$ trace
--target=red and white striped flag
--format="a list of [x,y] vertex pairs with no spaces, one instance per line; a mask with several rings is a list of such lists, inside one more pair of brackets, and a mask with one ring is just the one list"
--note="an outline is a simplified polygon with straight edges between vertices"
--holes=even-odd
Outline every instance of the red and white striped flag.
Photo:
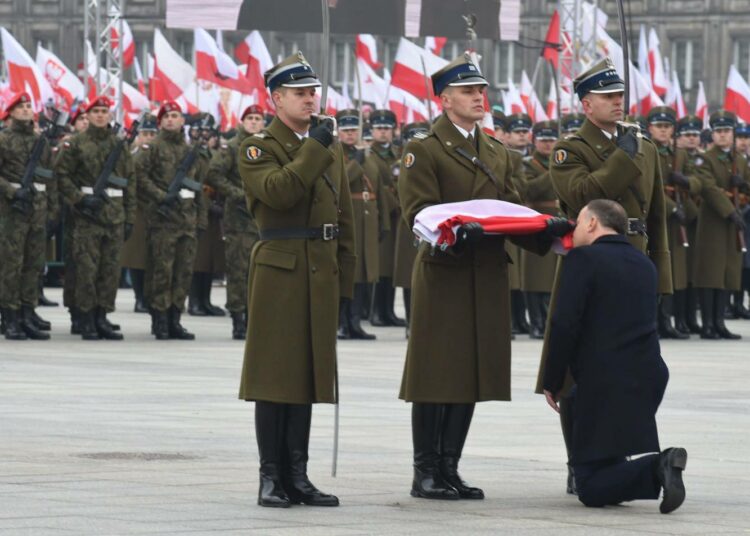
[[651,28],[648,41],[648,61],[651,77],[651,86],[659,97],[663,97],[666,93],[668,88],[669,82],[666,75],[659,46],[660,42],[657,34],[654,28]]
[[246,65],[246,78],[249,82],[251,95],[254,95],[256,103],[268,111],[273,110],[274,106],[269,94],[265,86],[263,74],[274,65],[262,36],[258,31],[252,31],[235,49],[235,56],[237,60]]
[[355,42],[355,55],[358,60],[361,60],[368,64],[372,69],[376,70],[382,67],[382,63],[378,62],[378,58],[376,42],[374,36],[370,34],[357,34]]
[[32,98],[35,111],[39,111],[49,101],[55,102],[55,92],[35,62],[26,51],[5,28],[0,28],[0,36],[2,43],[2,48],[7,70],[7,74],[10,90],[15,93],[27,92]]
[[70,69],[55,55],[38,44],[37,46],[36,63],[42,73],[58,97],[63,109],[70,112],[73,106],[76,101],[80,102],[85,99],[85,92],[84,85],[75,73]]
[[734,112],[740,120],[746,123],[750,123],[750,86],[747,81],[743,78],[735,66],[731,64],[728,78],[724,102],[724,108],[729,111]]
[[677,72],[673,70],[672,75],[672,80],[669,89],[665,98],[665,104],[675,109],[677,118],[679,119],[687,115],[687,110],[684,101],[678,77]]
[[425,39],[425,48],[434,54],[439,55],[447,42],[447,38],[443,37],[427,36]]
[[421,99],[433,99],[432,90],[431,75],[449,63],[448,61],[417,45],[405,38],[401,38],[394,63],[391,82],[394,87],[400,88]]
[[704,86],[702,80],[698,84],[698,90],[696,98],[696,102],[695,115],[703,120],[703,124],[704,128],[708,128],[708,124],[709,118],[707,101]]
[[177,100],[194,81],[196,77],[193,67],[178,54],[170,45],[157,27],[154,31],[154,77],[159,79],[168,99]]
[[[123,45],[123,66],[127,68],[133,64],[135,57],[135,45],[132,33],[130,27],[125,19],[121,19],[122,23],[123,33],[122,39]],[[119,45],[120,39],[119,33],[117,28],[113,26],[110,31],[113,48],[113,52],[117,53]]]

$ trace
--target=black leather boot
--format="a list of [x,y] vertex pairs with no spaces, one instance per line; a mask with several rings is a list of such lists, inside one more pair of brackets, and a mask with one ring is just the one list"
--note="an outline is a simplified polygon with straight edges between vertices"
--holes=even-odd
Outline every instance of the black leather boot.
[[385,310],[384,312],[387,325],[395,327],[406,327],[406,321],[403,319],[396,316],[395,309],[395,298],[396,290],[393,286],[392,278],[384,278],[386,282],[385,295]]
[[96,328],[94,317],[94,310],[86,312],[79,310],[78,313],[80,334],[83,340],[99,340],[100,336]]
[[723,313],[725,311],[729,296],[729,291],[717,289],[714,292],[714,319],[716,332],[720,338],[730,340],[738,340],[742,338],[741,335],[730,332],[726,326]]
[[24,305],[21,307],[19,325],[28,338],[34,340],[50,340],[50,334],[39,329],[34,323],[32,314],[34,310],[29,306]]
[[686,322],[687,306],[687,290],[675,290],[672,301],[673,305],[673,311],[675,322],[675,330],[689,337],[691,332]]
[[678,332],[672,325],[670,311],[672,308],[672,296],[663,296],[658,307],[658,318],[659,336],[663,339],[688,339],[690,335]]
[[744,291],[740,290],[732,293],[731,298],[731,307],[734,313],[734,318],[739,319],[746,319],[750,318],[750,312],[744,305]]
[[337,333],[337,339],[342,340],[348,340],[352,339],[350,324],[350,316],[351,300],[348,298],[340,298],[339,311],[339,321]]
[[48,299],[44,293],[44,276],[42,275],[39,279],[39,286],[38,305],[41,306],[55,307],[59,305],[58,303]]
[[134,313],[144,313],[148,312],[148,308],[146,304],[144,291],[145,275],[145,271],[140,269],[129,269],[133,289],[135,297]]
[[524,294],[529,315],[529,332],[530,338],[540,340],[544,339],[545,325],[544,293],[534,292],[527,292]]
[[75,307],[70,307],[69,311],[71,322],[70,334],[74,335],[81,335],[80,326],[80,311]]
[[566,493],[573,495],[577,495],[577,490],[573,468],[570,461],[571,457],[572,442],[574,418],[574,405],[575,399],[574,395],[561,397],[559,402],[560,410],[560,422],[568,460],[567,465],[567,474]]
[[721,338],[716,331],[714,312],[714,304],[715,300],[714,293],[714,289],[706,288],[699,289],[700,308],[702,328],[700,335],[701,339],[708,339],[713,340]]
[[442,431],[445,408],[443,404],[413,402],[412,407],[412,428],[414,455],[414,474],[411,492],[411,497],[446,500],[455,500],[460,498],[458,490],[446,481],[441,470],[441,457],[440,452]]
[[[107,314],[105,310],[102,317],[102,320],[103,323],[109,330],[114,331],[120,331],[121,328],[119,324],[112,323],[106,316]],[[95,319],[96,321],[96,316]]]
[[18,311],[8,308],[3,308],[1,312],[5,328],[4,333],[5,340],[25,340],[29,338],[19,324]]
[[189,315],[194,316],[207,316],[208,313],[203,306],[202,299],[203,284],[202,273],[198,272],[194,272],[192,275],[188,299],[188,306],[187,310]]
[[255,427],[260,461],[258,505],[266,507],[275,507],[286,508],[290,506],[291,502],[283,486],[282,476],[283,472],[284,430],[286,419],[286,405],[263,401],[255,401]]
[[526,318],[526,306],[524,301],[523,294],[520,290],[511,290],[511,309],[513,324],[517,330],[513,333],[524,334],[528,334],[530,330],[529,324]]
[[168,316],[168,313],[155,310],[151,310],[152,322],[152,332],[157,340],[166,340],[170,339]]
[[285,436],[287,461],[284,472],[284,487],[292,504],[304,504],[312,506],[339,506],[339,500],[336,496],[324,493],[317,489],[309,479],[307,475],[308,452],[312,404],[286,404],[286,419]]
[[112,329],[110,324],[106,318],[106,311],[100,307],[96,309],[95,318],[95,324],[97,332],[102,339],[111,340],[123,340],[124,336],[120,333]]
[[445,404],[441,441],[441,452],[440,471],[445,481],[457,490],[461,499],[484,499],[484,493],[482,489],[469,486],[461,477],[458,472],[458,466],[467,435],[470,427],[475,405],[476,404]]
[[353,299],[347,308],[349,333],[352,339],[367,340],[375,340],[376,336],[365,332],[361,325],[361,312],[367,291],[367,283],[356,283],[354,286]]
[[243,310],[238,312],[232,312],[231,315],[233,328],[232,329],[232,338],[235,340],[245,340],[246,336],[247,325],[246,320],[246,314]]
[[28,307],[31,311],[30,316],[32,322],[36,328],[42,331],[51,331],[51,324],[49,321],[45,320],[39,316],[36,312],[33,307]]
[[184,328],[180,322],[181,316],[181,312],[176,306],[171,306],[168,312],[168,321],[169,337],[173,339],[186,340],[195,340],[195,335]]
[[699,303],[698,295],[699,293],[697,289],[690,286],[686,291],[686,323],[691,334],[701,334],[702,329],[697,319],[698,313],[698,301]]
[[222,308],[212,304],[210,298],[213,281],[213,273],[205,272],[201,273],[202,287],[201,304],[209,316],[219,316],[221,317],[226,316],[226,312]]
[[384,327],[388,325],[385,316],[385,303],[387,298],[385,294],[386,288],[382,277],[374,284],[374,288],[372,292],[371,307],[370,322],[372,326],[380,327]]

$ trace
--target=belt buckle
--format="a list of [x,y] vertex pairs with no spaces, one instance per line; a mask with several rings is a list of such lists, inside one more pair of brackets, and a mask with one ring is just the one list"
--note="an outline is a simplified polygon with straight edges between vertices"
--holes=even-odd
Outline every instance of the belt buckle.
[[362,193],[362,197],[363,201],[368,202],[370,198],[370,193],[367,191],[363,191]]
[[323,224],[323,241],[329,241],[335,239],[335,232],[336,224]]

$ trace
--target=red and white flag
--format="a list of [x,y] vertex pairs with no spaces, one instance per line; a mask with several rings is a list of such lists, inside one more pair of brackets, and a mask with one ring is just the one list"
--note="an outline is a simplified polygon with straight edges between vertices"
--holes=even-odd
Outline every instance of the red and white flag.
[[548,118],[544,107],[541,103],[524,69],[522,72],[521,91],[520,89],[521,98],[527,110],[532,122],[546,121]]
[[133,66],[135,71],[138,89],[143,95],[147,95],[144,76],[141,69],[140,64],[137,58],[135,58]]
[[650,86],[651,84],[651,74],[649,62],[649,57],[648,42],[645,25],[641,25],[640,28],[638,50],[638,69],[644,79],[648,80]]
[[368,64],[372,69],[376,70],[382,67],[382,63],[378,62],[377,47],[374,36],[370,34],[357,34],[355,42],[355,55],[357,60],[361,60]]
[[750,123],[750,85],[741,75],[734,65],[731,65],[727,82],[724,103],[724,108],[729,111],[734,112],[741,121],[746,123]]
[[274,109],[273,103],[265,85],[263,74],[274,65],[262,36],[258,31],[252,31],[235,49],[235,56],[242,64],[246,65],[246,78],[250,86],[250,92],[255,98],[255,102],[266,110],[269,111]]
[[196,77],[200,80],[204,80],[226,88],[246,93],[250,93],[250,84],[242,74],[233,60],[225,53],[220,50],[215,40],[208,32],[201,28],[195,28],[194,36]]
[[148,95],[149,100],[159,102],[169,100],[169,96],[160,78],[156,77],[155,60],[153,56],[150,52],[147,56]]
[[398,47],[393,68],[391,84],[421,99],[433,99],[432,90],[431,75],[449,63],[448,61],[442,58],[402,37]]
[[192,85],[196,78],[194,68],[178,54],[170,45],[158,28],[154,30],[154,77],[159,79],[165,93],[168,99],[176,100],[183,94],[188,87]]
[[387,94],[389,91],[389,85],[386,80],[378,75],[368,63],[361,59],[357,59],[357,64],[359,83],[354,85],[353,92],[353,99],[365,102],[373,103],[378,108],[383,108],[386,104]]
[[558,11],[555,10],[550,20],[546,34],[542,53],[542,57],[551,63],[556,70],[558,67],[560,39],[560,21]]
[[659,97],[663,97],[666,93],[669,83],[665,71],[659,46],[660,42],[655,29],[651,28],[648,41],[648,62],[651,78],[651,86]]
[[123,35],[121,40],[117,28],[113,26],[110,31],[112,44],[114,53],[117,53],[120,40],[123,42],[123,65],[125,68],[129,67],[133,64],[135,57],[135,44],[131,30],[126,20],[121,18]]
[[553,78],[550,82],[550,87],[548,95],[546,111],[549,120],[557,120],[559,117],[558,111],[557,94],[557,87]]
[[425,39],[425,48],[434,54],[439,55],[447,42],[447,38],[443,37],[427,36]]
[[76,102],[82,102],[85,98],[85,92],[84,85],[75,73],[71,70],[55,55],[38,44],[36,55],[36,63],[45,78],[59,98],[59,100],[64,110],[70,112]]
[[508,89],[503,92],[503,106],[505,114],[508,115],[520,113],[527,113],[526,107],[516,86],[511,79],[508,79]]
[[665,98],[665,105],[672,107],[676,112],[677,119],[687,116],[687,110],[684,101],[677,73],[676,71],[672,71],[672,80],[669,89]]
[[698,90],[696,100],[695,115],[703,120],[703,125],[704,129],[708,128],[709,122],[708,124],[709,118],[707,101],[704,86],[702,81],[699,81],[698,86]]
[[49,101],[55,102],[56,95],[51,86],[35,62],[26,51],[5,28],[0,28],[0,34],[4,59],[6,63],[7,74],[10,90],[15,93],[28,92],[32,98],[35,111],[39,111]]

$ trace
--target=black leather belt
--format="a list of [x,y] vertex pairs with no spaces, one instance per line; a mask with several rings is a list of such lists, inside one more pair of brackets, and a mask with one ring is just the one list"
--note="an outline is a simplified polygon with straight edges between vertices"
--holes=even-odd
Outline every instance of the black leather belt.
[[259,240],[277,240],[300,239],[320,239],[326,241],[335,240],[339,235],[339,228],[338,224],[325,224],[319,227],[305,228],[292,228],[259,230]]
[[636,218],[628,218],[628,222],[627,235],[633,236],[634,235],[641,235],[647,237],[647,228],[646,223],[644,220]]

